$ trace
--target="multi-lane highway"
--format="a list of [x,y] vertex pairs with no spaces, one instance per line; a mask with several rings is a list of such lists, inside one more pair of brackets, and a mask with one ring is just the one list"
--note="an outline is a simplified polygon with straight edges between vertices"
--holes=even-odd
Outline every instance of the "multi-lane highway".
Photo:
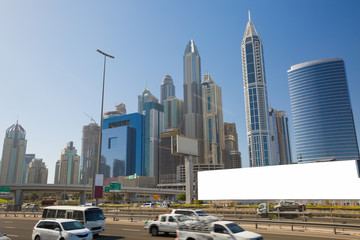
[[[153,237],[148,234],[148,232],[143,229],[144,224],[140,222],[112,222],[106,224],[107,230],[95,239],[102,240],[143,240],[150,239],[155,240],[174,239],[176,235],[167,235],[169,236],[162,235],[158,237]],[[266,230],[258,230],[257,232],[263,235],[265,240],[314,240],[328,240],[335,239],[337,240],[360,239],[360,237],[344,235],[333,235],[335,234],[319,235],[314,233],[296,232],[285,232]],[[9,218],[0,218],[0,231],[6,233],[13,240],[30,240],[31,238],[32,229],[38,220],[37,219]]]

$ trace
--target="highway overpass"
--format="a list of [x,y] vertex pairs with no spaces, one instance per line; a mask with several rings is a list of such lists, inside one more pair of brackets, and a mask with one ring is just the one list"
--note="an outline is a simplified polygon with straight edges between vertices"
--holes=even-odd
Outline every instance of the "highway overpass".
[[[15,204],[21,204],[24,192],[36,192],[57,193],[59,194],[64,192],[71,193],[80,193],[80,203],[83,204],[86,202],[86,193],[91,193],[92,189],[92,185],[82,185],[48,184],[0,184],[0,188],[3,187],[8,187],[15,197]],[[119,193],[125,195],[125,198],[129,198],[136,199],[137,194],[147,195],[151,195],[155,194],[163,197],[170,198],[175,200],[176,196],[181,193],[186,193],[182,190],[178,190],[155,188],[149,188],[127,187],[122,187]]]

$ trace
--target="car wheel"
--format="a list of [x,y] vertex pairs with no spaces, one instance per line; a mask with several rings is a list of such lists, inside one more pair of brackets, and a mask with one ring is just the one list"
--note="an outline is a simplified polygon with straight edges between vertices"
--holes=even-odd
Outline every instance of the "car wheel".
[[153,236],[157,236],[158,234],[158,228],[156,227],[152,227],[150,231],[151,231],[151,235]]
[[40,240],[40,236],[36,236],[35,239],[36,240]]

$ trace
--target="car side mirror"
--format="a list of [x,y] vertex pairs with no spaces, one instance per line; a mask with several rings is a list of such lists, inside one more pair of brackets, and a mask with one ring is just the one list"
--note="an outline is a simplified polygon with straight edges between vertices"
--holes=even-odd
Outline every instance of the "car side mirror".
[[62,230],[59,228],[55,228],[55,232],[56,231],[60,232]]
[[230,233],[226,230],[224,230],[223,232],[224,234],[228,234]]

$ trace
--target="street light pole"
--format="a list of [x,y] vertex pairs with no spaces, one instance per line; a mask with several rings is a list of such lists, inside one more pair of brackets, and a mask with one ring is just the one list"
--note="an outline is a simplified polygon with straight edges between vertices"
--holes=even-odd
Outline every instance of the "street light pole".
[[[97,159],[96,166],[93,178],[92,195],[93,199],[95,196],[95,178],[96,174],[98,174],[100,170],[101,153],[102,145],[102,136],[103,118],[103,112],[104,96],[105,78],[106,60],[107,57],[114,59],[114,57],[101,51],[102,50],[97,49],[96,51],[103,55],[104,55],[104,63],[103,78],[102,93],[101,112],[100,128],[99,135],[98,157]],[[98,205],[98,200],[96,197],[96,205]]]

